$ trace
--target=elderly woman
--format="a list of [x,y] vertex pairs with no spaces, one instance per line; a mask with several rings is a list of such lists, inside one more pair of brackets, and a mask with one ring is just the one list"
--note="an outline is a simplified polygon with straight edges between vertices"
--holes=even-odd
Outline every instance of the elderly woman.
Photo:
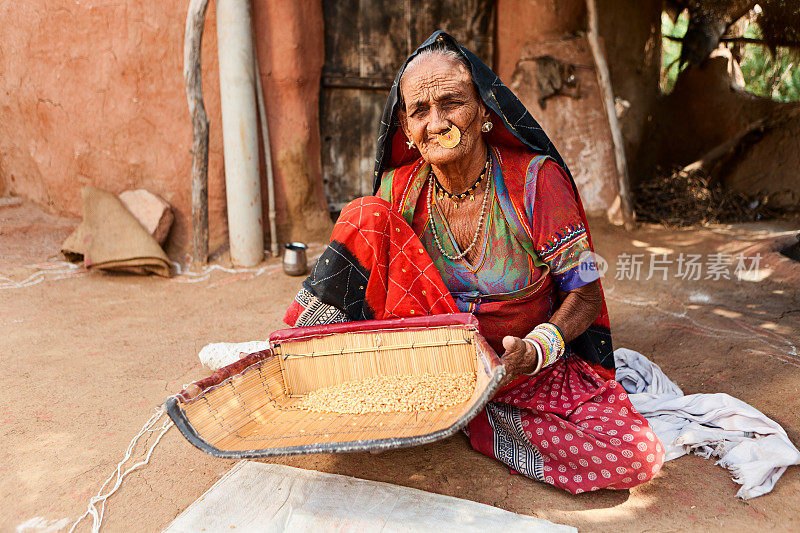
[[660,469],[664,456],[663,447],[613,378],[613,352],[607,314],[580,199],[566,165],[534,119],[488,67],[446,33],[436,32],[404,63],[391,90],[381,125],[375,172],[376,196],[357,199],[343,210],[326,249],[286,314],[286,322],[296,326],[463,311],[476,315],[483,334],[501,357],[508,375],[503,387],[466,429],[472,446],[524,475],[576,493],[603,488],[627,489],[650,479]]

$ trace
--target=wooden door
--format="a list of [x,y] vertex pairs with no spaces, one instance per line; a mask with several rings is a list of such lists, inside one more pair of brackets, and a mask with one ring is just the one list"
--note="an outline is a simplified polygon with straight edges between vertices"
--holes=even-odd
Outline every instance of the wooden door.
[[435,30],[440,29],[448,32],[490,65],[493,54],[494,0],[323,0],[326,58],[323,70],[320,121],[322,144],[323,179],[331,211],[338,212],[351,199],[372,194],[372,176],[379,123],[389,90],[397,71],[407,56]]

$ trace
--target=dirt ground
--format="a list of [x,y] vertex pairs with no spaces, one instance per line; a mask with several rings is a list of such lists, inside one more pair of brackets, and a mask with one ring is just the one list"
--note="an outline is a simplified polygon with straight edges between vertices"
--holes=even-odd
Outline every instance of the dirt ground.
[[[64,267],[55,252],[77,221],[54,218],[27,204],[0,209],[0,408],[0,529],[11,531],[67,530],[121,459],[128,444],[159,404],[190,381],[206,376],[197,359],[198,350],[209,342],[263,339],[281,326],[282,314],[301,282],[283,275],[274,259],[260,275],[213,270],[206,276],[177,276],[171,279],[90,273]],[[776,247],[794,242],[798,220],[680,230],[646,226],[630,233],[595,222],[594,238],[598,251],[610,264],[604,280],[616,346],[637,349],[658,363],[686,392],[725,392],[746,401],[781,423],[795,443],[800,443],[800,265],[775,252]],[[575,496],[510,473],[503,465],[472,450],[462,434],[434,444],[381,454],[317,455],[280,459],[283,464],[398,484],[472,500],[592,531],[800,530],[800,467],[789,468],[771,494],[745,502],[733,497],[738,488],[727,471],[708,460],[691,455],[668,463],[653,481],[630,491],[603,491]],[[160,442],[148,466],[132,475],[109,501],[104,522],[107,531],[160,531],[235,463],[213,458],[193,448],[174,428]],[[650,254],[711,254],[716,252],[762,256],[758,276],[742,280],[676,280],[677,264],[669,265],[668,280],[646,280]],[[618,255],[645,254],[640,280],[617,280]]]

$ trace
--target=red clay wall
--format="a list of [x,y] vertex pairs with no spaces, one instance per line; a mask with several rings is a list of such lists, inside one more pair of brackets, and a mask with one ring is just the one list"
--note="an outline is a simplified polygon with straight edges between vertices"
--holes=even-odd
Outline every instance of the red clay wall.
[[[278,232],[281,242],[310,239],[327,241],[332,227],[322,180],[319,110],[320,80],[324,59],[324,25],[321,1],[256,0],[254,4],[254,21],[257,39],[257,51],[262,70],[262,81],[268,113],[268,123],[276,185]],[[266,198],[266,189],[261,195]],[[262,176],[262,184],[267,183]]]
[[[64,0],[27,0],[23,2],[7,2],[0,6],[0,92],[0,192],[26,197],[57,213],[79,216],[81,212],[80,188],[88,183],[116,193],[132,188],[145,188],[165,198],[176,209],[176,221],[170,239],[172,253],[185,249],[191,238],[190,195],[190,163],[191,129],[182,74],[184,31],[187,2],[98,1],[82,3]],[[278,199],[287,188],[283,181],[298,182],[297,171],[319,177],[318,82],[323,60],[321,7],[315,2],[296,3],[279,0],[255,0],[255,28],[273,143],[272,154],[277,166],[288,160],[308,162],[300,169],[297,164],[277,175]],[[205,102],[211,125],[209,164],[209,198],[211,250],[227,241],[214,1],[209,5],[203,42],[203,75]],[[312,190],[305,195],[309,202],[324,207],[324,197]],[[287,224],[286,202],[279,201],[279,221]],[[303,37],[296,29],[299,22],[314,30]],[[297,24],[287,24],[287,17],[301,17]]]
[[[498,75],[512,89],[529,111],[541,124],[569,166],[580,192],[587,214],[602,217],[614,204],[618,190],[611,132],[603,106],[592,55],[585,38],[575,35],[585,29],[585,2],[581,0],[497,0],[497,52],[496,63]],[[534,58],[550,55],[565,64],[578,65],[575,75],[581,85],[578,98],[558,94],[543,105],[538,104],[540,96],[539,79]]]
[[[187,2],[148,2],[99,0],[88,4],[63,0],[30,0],[0,4],[0,92],[0,192],[26,197],[56,213],[81,216],[80,188],[87,183],[117,193],[130,188],[145,188],[167,199],[177,212],[168,250],[174,255],[186,249],[191,239],[190,194],[190,160],[191,130],[182,75],[184,31]],[[318,109],[319,79],[324,59],[322,9],[319,1],[254,0],[254,22],[272,144],[280,240],[326,237],[330,226],[321,180]],[[509,83],[525,44],[544,41],[574,33],[583,23],[583,2],[576,0],[497,0],[497,70],[503,80]],[[216,42],[215,6],[212,0],[208,10],[203,46],[203,76],[206,108],[211,122],[209,165],[209,195],[211,251],[227,241],[227,236]]]
[[498,29],[496,43],[496,58],[495,65],[497,74],[505,83],[509,82],[523,51],[524,46],[530,41],[546,41],[552,39],[557,39],[584,29],[585,5],[583,1],[571,0],[497,0],[496,25]]

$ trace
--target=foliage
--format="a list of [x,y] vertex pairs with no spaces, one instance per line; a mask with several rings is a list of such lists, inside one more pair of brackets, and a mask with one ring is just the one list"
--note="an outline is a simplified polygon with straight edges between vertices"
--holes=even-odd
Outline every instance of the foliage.
[[[759,44],[744,44],[743,49],[741,67],[745,82],[745,87],[750,93],[780,101],[800,101],[800,58],[797,53],[779,46],[774,54],[766,47]],[[688,12],[684,11],[674,24],[666,13],[662,14],[662,56],[662,64],[660,86],[663,93],[668,94],[673,90],[678,74],[678,64],[677,60],[680,55],[681,43],[667,38],[665,36],[682,37],[686,32],[689,20]],[[745,32],[745,37],[760,39],[763,34],[757,25],[750,23]]]
[[[660,84],[662,93],[667,94],[672,93],[678,73],[678,61],[681,49],[681,43],[662,37],[662,64]],[[682,37],[688,29],[689,17],[688,11],[684,10],[680,15],[674,24],[667,13],[662,13],[661,20],[661,28],[662,36],[667,36]]]
[[[741,67],[745,80],[747,90],[757,95],[784,102],[793,101],[800,101],[800,71],[798,57],[785,48],[778,48],[774,55],[765,47],[753,44],[746,44],[744,48]],[[745,32],[745,37],[760,38],[762,33],[756,25],[750,25]]]

